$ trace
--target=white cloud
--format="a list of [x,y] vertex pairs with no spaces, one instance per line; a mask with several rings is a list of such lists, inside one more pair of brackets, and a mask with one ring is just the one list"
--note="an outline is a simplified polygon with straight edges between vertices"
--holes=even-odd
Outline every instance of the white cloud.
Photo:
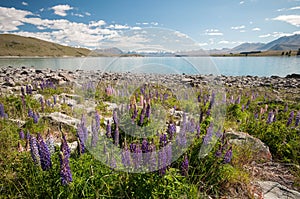
[[197,44],[201,47],[209,45],[209,44],[205,42],[206,43],[199,43]]
[[261,38],[265,38],[272,37],[277,38],[285,36],[291,36],[295,34],[300,34],[300,31],[295,31],[292,33],[277,32],[270,33],[263,35],[258,36]]
[[231,42],[224,40],[220,41],[219,40],[218,44],[229,44]]
[[71,13],[72,16],[75,16],[83,18],[84,16],[84,15],[76,13]]
[[141,30],[143,28],[139,27],[135,26],[136,27],[132,27],[131,30]]
[[24,20],[26,16],[34,15],[31,12],[23,10],[18,10],[14,8],[12,8],[0,7],[0,31],[15,31],[19,29],[18,26],[20,26],[24,24],[23,22],[23,18]]
[[278,12],[287,11],[299,10],[300,8],[300,6],[294,6],[296,7],[286,8],[277,9]]
[[50,8],[55,11],[53,12],[57,15],[61,16],[65,16],[67,15],[66,11],[71,10],[74,8],[69,5],[65,4],[66,5],[57,5]]
[[255,28],[253,28],[252,31],[260,31],[261,29],[257,27]]
[[125,29],[129,29],[130,27],[127,25],[113,24],[107,27],[109,28],[119,30]]
[[242,33],[246,32],[246,30],[240,30],[241,34]]
[[213,32],[211,33],[206,33],[206,35],[213,36],[223,36],[223,33],[219,32]]
[[272,19],[273,20],[282,21],[298,27],[300,27],[300,15],[282,15],[278,16]]
[[296,7],[289,8],[289,10],[299,10],[300,8],[300,6],[296,6]]
[[160,24],[157,22],[151,22],[150,24],[156,26]]
[[223,36],[223,34],[224,33],[220,32],[220,30],[216,29],[206,29],[205,31],[205,35],[214,36]]
[[233,30],[238,30],[243,29],[247,26],[244,25],[240,25],[242,26],[236,26],[230,28]]
[[244,1],[240,1],[239,5],[240,4],[241,5],[245,3]]
[[91,16],[91,13],[87,12],[85,12],[86,17],[87,16]]
[[28,6],[28,3],[26,2],[22,2],[22,5],[27,6]]
[[98,20],[100,21],[92,21],[89,23],[89,27],[96,27],[106,25],[106,22],[102,20]]
[[178,31],[176,31],[174,32],[175,36],[176,36],[180,38],[189,38],[189,36],[185,34]]

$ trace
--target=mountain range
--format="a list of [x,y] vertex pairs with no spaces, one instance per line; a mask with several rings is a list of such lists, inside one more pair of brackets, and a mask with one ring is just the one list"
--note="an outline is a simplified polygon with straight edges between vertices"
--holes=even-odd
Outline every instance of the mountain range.
[[[49,56],[56,57],[71,56],[75,57],[86,56],[123,56],[138,55],[133,52],[124,52],[118,48],[114,47],[101,49],[91,50],[84,48],[78,48],[66,46],[30,37],[25,37],[17,35],[9,34],[0,34],[0,56]],[[264,51],[281,51],[298,50],[300,47],[300,34],[296,34],[291,36],[284,36],[265,44],[263,43],[244,43],[233,48],[229,49],[229,48],[206,50],[196,50],[183,52],[171,53],[162,52],[147,54],[140,54],[146,56],[193,56],[216,55],[235,54],[243,52]]]
[[238,52],[249,51],[261,51],[280,50],[298,50],[300,47],[300,34],[294,34],[296,35],[288,36],[284,36],[265,44],[263,43],[244,43],[238,46],[237,46],[230,50],[231,51],[234,53]]

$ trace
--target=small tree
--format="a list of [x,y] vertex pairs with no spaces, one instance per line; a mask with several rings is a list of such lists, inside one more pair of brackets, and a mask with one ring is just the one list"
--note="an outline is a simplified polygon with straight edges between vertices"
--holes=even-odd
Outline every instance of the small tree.
[[297,56],[300,56],[300,49],[299,47],[297,54]]

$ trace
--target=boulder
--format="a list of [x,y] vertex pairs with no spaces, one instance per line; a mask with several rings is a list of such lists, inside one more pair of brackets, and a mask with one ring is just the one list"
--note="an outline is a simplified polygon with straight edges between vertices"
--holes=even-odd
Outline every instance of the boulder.
[[81,123],[80,122],[80,120],[69,116],[59,112],[55,112],[51,113],[49,115],[43,116],[43,119],[48,120],[51,125],[58,127],[60,123],[61,124],[70,127],[77,128],[77,124]]
[[259,161],[270,161],[272,160],[272,156],[270,152],[269,147],[260,140],[246,133],[242,132],[236,132],[230,131],[225,133],[226,137],[229,141],[229,143],[240,146],[244,147],[245,146],[249,147],[252,151],[254,160]]
[[260,181],[256,182],[258,183],[262,190],[262,194],[264,199],[279,199],[284,198],[295,199],[299,199],[300,197],[300,193],[294,190],[292,190],[282,185],[277,182],[267,181]]

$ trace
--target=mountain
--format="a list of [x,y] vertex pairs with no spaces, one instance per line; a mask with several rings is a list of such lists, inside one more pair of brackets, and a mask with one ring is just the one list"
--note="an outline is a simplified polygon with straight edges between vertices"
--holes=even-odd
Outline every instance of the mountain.
[[57,57],[70,56],[74,56],[78,57],[90,55],[91,51],[89,49],[81,48],[76,48],[62,45],[30,37],[26,37],[10,34],[0,34],[0,56],[50,56]]
[[[269,50],[270,50],[274,48],[278,48],[278,44],[279,45],[285,45],[286,48],[288,45],[292,45],[293,49],[285,49],[288,50],[298,50],[296,49],[300,48],[300,34],[294,34],[296,35],[288,36],[284,36],[277,39],[266,44],[257,50],[264,50],[262,51]],[[277,44],[277,47],[274,46],[276,46]],[[296,47],[297,46],[299,47]]]
[[123,54],[123,51],[118,48],[114,47],[113,48],[97,49],[93,51],[97,53],[99,54],[106,55],[119,55]]
[[249,51],[256,51],[258,50],[266,44],[263,43],[245,43],[241,44],[231,49],[230,52],[235,53]]
[[267,50],[272,50],[283,51],[294,50],[298,50],[300,47],[300,45],[284,44],[277,44],[275,45],[269,49]]

